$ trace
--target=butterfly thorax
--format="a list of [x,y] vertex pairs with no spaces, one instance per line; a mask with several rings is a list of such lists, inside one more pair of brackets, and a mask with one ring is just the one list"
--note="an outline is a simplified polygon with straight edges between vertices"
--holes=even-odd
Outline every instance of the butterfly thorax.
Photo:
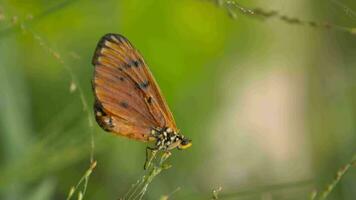
[[163,151],[171,150],[175,148],[181,149],[185,149],[191,146],[191,140],[188,139],[179,133],[174,131],[170,128],[165,127],[167,128],[156,128],[152,129],[151,134],[152,137],[155,138],[156,143],[154,148],[157,150],[165,150]]

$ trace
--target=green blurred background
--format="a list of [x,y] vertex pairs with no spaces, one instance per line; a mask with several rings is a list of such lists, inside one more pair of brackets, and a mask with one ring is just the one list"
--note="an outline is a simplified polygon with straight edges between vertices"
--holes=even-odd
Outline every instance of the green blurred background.
[[[144,174],[145,144],[109,134],[100,129],[95,122],[91,129],[87,118],[94,122],[92,112],[93,96],[90,83],[93,73],[91,58],[99,38],[109,32],[123,34],[140,50],[159,84],[183,134],[193,139],[193,147],[185,151],[174,151],[169,163],[174,166],[158,176],[151,184],[145,199],[158,199],[180,187],[179,191],[172,195],[170,199],[210,199],[213,188],[222,187],[221,195],[233,199],[306,199],[314,188],[321,189],[334,178],[338,168],[350,161],[356,150],[356,36],[340,31],[320,29],[287,24],[280,20],[261,20],[237,14],[237,19],[232,19],[224,8],[212,1],[204,0],[124,0],[20,1],[0,0],[0,199],[8,200],[19,199],[41,200],[65,198],[71,186],[75,185],[89,166],[92,133],[95,141],[94,158],[99,164],[90,178],[85,199],[116,199],[121,196]],[[356,14],[351,9],[356,9],[356,2],[351,0],[329,1],[242,0],[238,2],[252,8],[258,7],[267,10],[276,10],[289,16],[352,27],[356,27]],[[329,199],[356,200],[356,171],[353,167],[336,187]],[[275,190],[261,190],[256,188],[278,184]],[[348,5],[347,9],[339,6],[338,2]],[[289,183],[296,186],[286,188]],[[241,191],[246,193],[234,194]]]

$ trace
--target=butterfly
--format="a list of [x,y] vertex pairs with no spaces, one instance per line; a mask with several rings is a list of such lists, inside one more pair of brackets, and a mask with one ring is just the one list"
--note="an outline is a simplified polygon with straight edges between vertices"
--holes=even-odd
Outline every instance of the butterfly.
[[168,151],[175,148],[180,149],[186,149],[192,145],[191,140],[185,137],[179,132],[172,114],[164,98],[158,85],[140,53],[124,36],[117,34],[110,33],[103,36],[99,41],[92,60],[94,67],[94,77],[92,81],[92,85],[95,98],[94,107],[94,112],[97,123],[106,131],[133,139],[145,142],[154,142],[154,147],[146,147],[152,150],[159,150]]

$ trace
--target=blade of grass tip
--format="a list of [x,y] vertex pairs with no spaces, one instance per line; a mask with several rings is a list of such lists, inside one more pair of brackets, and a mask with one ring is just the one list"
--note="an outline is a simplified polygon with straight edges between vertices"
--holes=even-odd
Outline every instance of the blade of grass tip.
[[93,171],[96,167],[97,166],[97,162],[95,161],[93,162],[92,162],[88,170],[86,171],[85,176],[85,181],[83,189],[83,194],[84,196],[87,188],[87,187],[89,179]]
[[134,200],[139,199],[137,200],[141,200],[146,192],[148,185],[147,187],[147,182],[148,178],[145,179],[145,184],[138,194],[134,197]]
[[170,197],[171,196],[175,193],[179,191],[180,191],[180,189],[182,188],[178,187],[170,193],[166,195],[164,195],[158,200],[168,200]]
[[119,198],[120,200],[124,200],[128,198],[129,194],[131,197],[131,194],[136,187],[143,181],[143,177],[142,177],[135,182],[137,183],[132,184],[130,188],[125,194],[123,197]]
[[335,25],[332,27],[336,30],[337,30],[348,33],[352,35],[356,35],[356,28],[350,27],[346,27]]
[[228,7],[225,8],[227,9],[229,16],[233,19],[237,19],[237,15],[233,8],[232,8],[228,6]]
[[144,183],[144,185],[141,190],[135,198],[136,200],[137,198],[140,200],[142,199],[144,195],[147,191],[147,189],[149,185],[157,175],[159,175],[162,171],[163,170],[170,168],[170,165],[165,165],[165,161],[171,156],[171,153],[169,152],[164,152],[162,156],[160,158],[159,164],[158,166],[154,165],[152,169],[146,179]]
[[[137,181],[136,184],[134,184],[124,196],[122,199],[126,199],[129,200],[134,197],[136,192],[145,181],[145,179],[146,175],[145,175]],[[153,160],[156,158],[157,152],[158,151],[152,151],[152,153],[146,167],[147,171],[151,168]],[[127,197],[128,195],[128,199]]]
[[355,35],[356,35],[356,28],[351,28],[350,30],[350,34]]
[[82,200],[83,199],[83,195],[80,191],[78,194],[78,200]]
[[[84,174],[80,179],[76,185],[76,186],[71,187],[71,188],[66,199],[66,200],[70,200],[75,192],[77,191],[83,181],[84,181],[84,187],[83,185],[84,191],[87,191],[86,190],[88,182],[87,183],[86,179],[90,179],[89,178],[95,168],[97,164],[97,163],[98,162],[94,161],[87,170]],[[81,191],[78,193],[82,193],[83,196],[85,192],[83,193]]]
[[130,195],[133,189],[137,187],[136,186],[142,181],[142,178],[138,180],[137,179],[136,183],[132,184],[129,190],[127,191],[123,197],[119,198],[119,200],[123,200],[127,199],[128,195]]
[[153,178],[155,175],[154,176],[154,171],[152,171],[152,173],[148,176],[146,178],[144,182],[145,183],[141,190],[140,191],[135,197],[134,200],[136,199],[141,200],[146,192],[148,187],[148,186],[153,179]]
[[[162,154],[160,158],[157,158],[157,155],[158,151],[153,151],[151,156],[148,162],[146,172],[147,170],[147,174],[145,175],[134,184],[132,186],[129,190],[120,200],[129,200],[142,199],[147,190],[147,189],[149,185],[158,174],[163,170],[170,168],[170,165],[166,165],[165,162],[170,156],[171,154],[170,152],[166,152]],[[156,159],[158,163],[156,165]]]
[[145,182],[144,186],[140,192],[139,195],[139,200],[141,200],[142,199],[144,195],[147,191],[149,185],[153,180],[162,170],[162,168],[160,167],[156,168],[154,168],[151,172],[150,174],[147,178]]
[[89,181],[90,175],[89,175],[85,177],[85,180],[82,193],[83,195],[84,196],[86,192],[88,183]]
[[67,196],[66,200],[68,200],[72,197],[75,192],[75,190],[76,190],[74,186],[73,185],[70,189],[70,190]]
[[152,163],[152,162],[156,157],[158,151],[154,150],[153,150],[149,160],[147,164],[147,166],[144,166],[148,169],[151,167]]
[[351,161],[344,166],[339,169],[336,174],[336,176],[332,182],[328,185],[327,186],[322,193],[319,199],[321,200],[325,200],[338,184],[345,175],[350,169],[352,167],[356,164],[356,160],[354,157]]
[[[90,125],[90,138],[91,142],[90,143],[91,147],[90,158],[90,162],[93,163],[94,161],[94,152],[95,148],[94,135],[93,125]],[[88,116],[90,115],[89,113]],[[89,120],[90,122],[90,119]]]
[[[130,200],[135,197],[135,195],[138,190],[145,181],[146,177],[146,175],[142,176],[139,180],[139,183],[133,188],[132,192],[128,198],[126,199],[129,200]],[[123,199],[125,200],[125,198]]]
[[318,194],[318,191],[317,190],[313,190],[310,196],[310,200],[315,200]]
[[149,176],[151,175],[149,174],[147,174],[143,176],[142,177],[140,180],[139,184],[136,185],[136,186],[127,200],[136,199],[137,199],[137,198],[141,193],[145,186]]
[[[133,200],[138,199],[142,199],[147,190],[148,186],[155,176],[159,174],[161,170],[160,167],[161,166],[157,167],[156,165],[151,165],[151,164],[149,165],[153,167],[148,169],[147,168],[148,174],[144,176],[142,180],[143,180],[140,185],[143,184],[143,185],[139,191],[137,191],[137,189],[140,187],[136,187],[135,190],[130,197],[131,200],[131,196]],[[160,159],[159,164],[160,166],[164,154],[161,157],[161,161]],[[152,160],[151,158],[149,162],[153,162],[153,158]],[[136,190],[137,192],[137,194],[136,195]]]
[[171,152],[165,152],[161,158],[160,162],[160,166],[158,167],[162,167],[165,161],[171,156]]

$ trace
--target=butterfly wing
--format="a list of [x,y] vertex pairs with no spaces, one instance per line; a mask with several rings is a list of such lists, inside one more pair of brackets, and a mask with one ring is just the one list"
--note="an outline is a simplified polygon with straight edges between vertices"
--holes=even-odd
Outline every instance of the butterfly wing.
[[93,64],[95,68],[93,83],[92,82],[96,100],[95,106],[96,118],[100,126],[107,130],[121,135],[140,140],[148,140],[151,129],[159,127],[169,127],[177,129],[172,115],[163,97],[162,97],[158,86],[152,75],[139,52],[133,47],[127,39],[120,35],[116,34],[106,34],[99,42],[93,58]]

